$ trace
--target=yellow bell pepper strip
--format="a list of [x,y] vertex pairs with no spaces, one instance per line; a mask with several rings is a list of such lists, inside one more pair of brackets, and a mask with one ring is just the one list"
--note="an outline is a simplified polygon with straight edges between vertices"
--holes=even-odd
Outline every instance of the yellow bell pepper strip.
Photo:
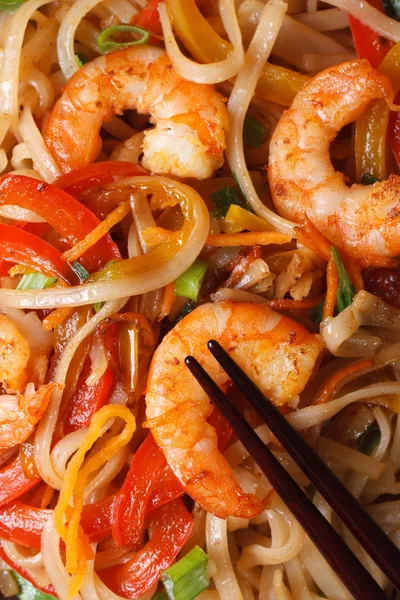
[[[356,123],[355,149],[356,155],[356,177],[358,182],[361,181],[363,174],[368,173],[379,180],[383,180],[387,178],[386,158],[386,139],[390,110],[389,105],[385,99],[372,101]],[[400,42],[391,49],[383,60],[379,68],[380,72],[388,77],[392,84],[393,93],[396,94],[400,88]]]
[[[175,32],[184,45],[194,58],[203,63],[210,63],[220,61],[226,58],[232,50],[231,44],[219,36],[199,10],[194,0],[166,0],[166,5],[172,21]],[[262,98],[288,107],[292,102],[294,97],[309,78],[299,73],[268,63],[266,69],[260,78],[255,93]]]

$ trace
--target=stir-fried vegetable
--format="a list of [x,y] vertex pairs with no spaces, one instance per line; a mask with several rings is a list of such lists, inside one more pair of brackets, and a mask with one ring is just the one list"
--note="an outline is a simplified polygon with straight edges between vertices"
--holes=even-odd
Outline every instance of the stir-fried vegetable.
[[370,456],[379,443],[381,438],[381,431],[379,427],[376,422],[368,427],[366,431],[362,434],[358,440],[358,445],[360,452]]
[[[90,210],[67,193],[57,187],[29,177],[11,174],[0,177],[0,205],[15,205],[35,212],[47,220],[50,225],[72,245],[86,237],[100,222]],[[108,233],[94,246],[88,254],[83,256],[81,260],[82,265],[89,271],[95,271],[114,258],[120,258],[119,250]]]
[[[90,276],[89,272],[86,270],[84,266],[79,263],[79,262],[75,261],[72,265],[72,268],[78,277],[81,283],[87,280]],[[114,261],[109,261],[112,262]]]
[[208,561],[208,557],[199,546],[195,546],[190,552],[175,564],[161,574],[161,578],[170,600],[193,600],[205,589],[209,588],[209,579],[207,573]]
[[145,530],[145,514],[149,499],[156,487],[162,470],[166,464],[165,458],[155,442],[153,437],[150,433],[135,454],[130,467],[128,474],[122,487],[118,494],[114,507],[113,522],[113,538],[118,546],[132,548],[136,550],[141,547]]
[[264,142],[266,134],[266,130],[263,124],[256,119],[247,114],[244,121],[243,132],[243,141],[245,145],[248,145],[253,147],[260,148]]
[[370,173],[367,172],[363,174],[361,178],[361,183],[364,185],[371,185],[377,182],[379,180]]
[[332,255],[335,262],[339,278],[339,286],[338,286],[336,303],[338,312],[340,312],[352,303],[353,298],[355,294],[355,290],[354,285],[350,279],[345,269],[339,253],[336,247],[332,245],[331,249]]
[[14,459],[0,470],[0,506],[1,506],[14,500],[22,495],[38,484],[42,480],[39,478],[27,478],[24,473],[19,454]]
[[188,270],[183,273],[175,282],[174,293],[177,296],[183,296],[197,302],[199,296],[200,290],[208,268],[208,264],[198,259],[197,259]]
[[37,273],[24,274],[18,284],[16,289],[22,290],[35,289],[44,289],[54,284],[58,280],[53,277],[48,277],[40,273],[36,272]]
[[[97,39],[98,46],[103,53],[119,50],[132,46],[146,44],[149,40],[150,36],[150,32],[140,27],[133,25],[114,25],[108,27],[100,33]],[[123,33],[136,34],[140,36],[138,39],[126,42],[117,42],[111,39],[114,35]]]
[[53,596],[47,594],[40,590],[29,582],[16,572],[14,570],[13,574],[19,586],[19,592],[17,596],[19,600],[53,600]]
[[211,217],[216,220],[221,219],[225,217],[231,205],[242,206],[244,203],[241,198],[237,190],[234,186],[231,186],[222,188],[215,192],[210,195],[214,205],[214,209],[210,213]]
[[11,13],[13,13],[19,8],[23,5],[26,0],[1,0],[0,5],[0,11]]

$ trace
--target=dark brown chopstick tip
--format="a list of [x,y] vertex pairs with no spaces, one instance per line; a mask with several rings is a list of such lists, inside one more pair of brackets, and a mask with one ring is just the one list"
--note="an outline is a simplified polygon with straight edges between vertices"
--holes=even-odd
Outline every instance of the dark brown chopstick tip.
[[218,342],[214,339],[212,339],[208,341],[207,345],[209,349],[212,352],[214,350],[218,349],[220,346]]

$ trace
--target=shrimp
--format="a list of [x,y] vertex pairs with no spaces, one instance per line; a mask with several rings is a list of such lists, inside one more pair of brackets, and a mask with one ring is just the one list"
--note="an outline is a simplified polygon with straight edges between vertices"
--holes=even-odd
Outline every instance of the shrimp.
[[[35,385],[32,381],[28,383],[28,379],[34,379],[37,383],[43,381],[48,366],[48,356],[51,346],[51,334],[44,332],[40,321],[35,313],[26,314],[20,310],[6,309],[2,309],[8,311],[9,315],[0,314],[0,381],[7,392],[16,392],[0,395],[0,449],[6,449],[14,446],[26,440],[32,433],[46,408],[55,384],[40,385],[35,392]],[[21,393],[24,387],[26,392]]]
[[156,126],[146,132],[143,145],[143,166],[154,173],[174,175],[180,177],[209,178],[223,163],[223,151],[225,147],[225,132],[228,127],[228,114],[222,98],[211,85],[204,85],[186,81],[175,72],[165,52],[157,47],[142,46],[127,48],[95,59],[78,70],[68,82],[61,97],[52,110],[45,132],[44,139],[60,168],[64,173],[93,162],[99,153],[101,146],[100,130],[102,123],[127,109],[135,109],[142,114],[149,114],[151,123]]
[[47,407],[52,392],[58,384],[50,383],[43,385],[35,392],[34,383],[28,383],[24,394],[8,395],[0,395],[0,449],[7,449],[15,446],[27,440],[33,432],[37,423],[38,423]]
[[201,305],[180,321],[170,333],[166,335],[153,356],[147,384],[146,403],[147,424],[175,474],[188,493],[208,511],[221,518],[231,515],[246,518],[253,517],[262,510],[265,502],[251,494],[245,494],[241,489],[230,466],[218,449],[216,431],[206,421],[213,409],[208,398],[185,365],[184,360],[187,355],[194,355],[222,389],[230,383],[228,377],[207,349],[207,341],[212,338],[217,340],[277,406],[296,401],[298,394],[303,390],[319,361],[324,344],[319,335],[309,333],[302,325],[259,304],[222,302]]
[[315,76],[296,96],[290,109],[283,114],[271,139],[269,165],[269,181],[274,203],[280,215],[301,224],[306,214],[313,223],[332,243],[341,247],[352,257],[362,261],[365,266],[371,265],[379,258],[400,255],[400,177],[393,175],[387,180],[366,186],[355,184],[350,187],[346,185],[343,174],[334,170],[329,153],[329,146],[341,128],[358,118],[369,103],[375,99],[393,97],[389,80],[372,68],[367,60],[355,60],[329,68]]

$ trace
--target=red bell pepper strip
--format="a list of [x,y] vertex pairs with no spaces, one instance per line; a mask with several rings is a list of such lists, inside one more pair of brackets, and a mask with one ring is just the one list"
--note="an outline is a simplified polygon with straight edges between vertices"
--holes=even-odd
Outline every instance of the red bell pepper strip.
[[[398,165],[400,166],[400,113],[392,111],[390,114],[389,118],[387,134],[387,140],[391,149],[396,160]],[[394,103],[397,104],[400,102],[400,92],[395,96]]]
[[[358,56],[361,58],[365,58],[369,61],[373,68],[378,68],[380,64],[386,55],[393,46],[395,42],[388,40],[358,20],[354,16],[349,15],[350,26]],[[370,4],[382,12],[383,12],[383,8],[381,0],[369,0],[369,4]]]
[[101,187],[119,179],[139,175],[148,175],[147,171],[139,165],[133,163],[120,161],[110,161],[104,162],[94,163],[83,167],[60,176],[54,183],[57,187],[64,189],[64,191],[80,200],[85,191],[94,187]]
[[69,264],[58,250],[42,239],[23,229],[0,223],[0,258],[14,263],[18,263],[59,279],[71,284],[78,284],[79,280]]
[[0,543],[0,558],[6,563],[17,573],[23,578],[32,584],[33,586],[46,594],[50,594],[56,598],[58,597],[54,588],[51,584],[43,588],[39,587],[34,580],[29,570],[28,570],[13,562],[6,554]]
[[156,487],[160,474],[166,464],[165,457],[154,440],[153,436],[149,434],[134,455],[129,471],[122,487],[118,494],[114,507],[112,531],[113,537],[117,546],[137,549],[141,547],[145,529],[145,520],[147,503],[153,491]]
[[114,385],[115,380],[113,371],[109,365],[105,372],[94,385],[88,385],[86,381],[89,374],[89,369],[84,368],[82,374],[79,378],[77,384],[68,401],[68,404],[62,418],[63,435],[65,435],[89,425],[92,415],[100,409],[106,403],[110,396]]
[[161,23],[158,10],[159,4],[164,0],[150,0],[146,6],[141,11],[137,16],[134,21],[135,25],[147,30],[161,37],[163,34]]
[[146,592],[159,578],[161,573],[171,565],[185,542],[193,526],[193,518],[181,500],[177,499],[163,506],[152,514],[149,522],[150,538],[149,542],[129,560],[125,563],[102,570],[97,573],[104,583],[115,593],[125,598],[130,598],[140,596]]
[[[8,174],[0,177],[0,205],[16,205],[33,211],[45,218],[56,231],[66,238],[71,246],[84,239],[101,221],[87,208],[67,193],[55,186],[26,176]],[[82,264],[91,272],[97,271],[109,261],[121,257],[119,251],[108,233],[82,257]]]
[[34,548],[40,550],[41,546],[41,537],[45,523],[53,511],[48,509],[37,508],[15,501],[0,508],[0,537],[14,543]]
[[155,509],[160,507],[174,499],[181,497],[185,492],[181,484],[169,466],[167,465],[164,469],[154,490],[149,499],[146,509],[146,513],[149,513]]
[[18,454],[13,460],[0,470],[0,507],[7,503],[11,502],[25,493],[35,486],[41,481],[40,477],[27,478],[25,475],[21,464],[20,455]]
[[85,534],[88,538],[90,543],[100,541],[110,536],[112,528],[112,519],[116,494],[114,494],[103,499],[95,503],[84,506],[82,511],[80,524]]

